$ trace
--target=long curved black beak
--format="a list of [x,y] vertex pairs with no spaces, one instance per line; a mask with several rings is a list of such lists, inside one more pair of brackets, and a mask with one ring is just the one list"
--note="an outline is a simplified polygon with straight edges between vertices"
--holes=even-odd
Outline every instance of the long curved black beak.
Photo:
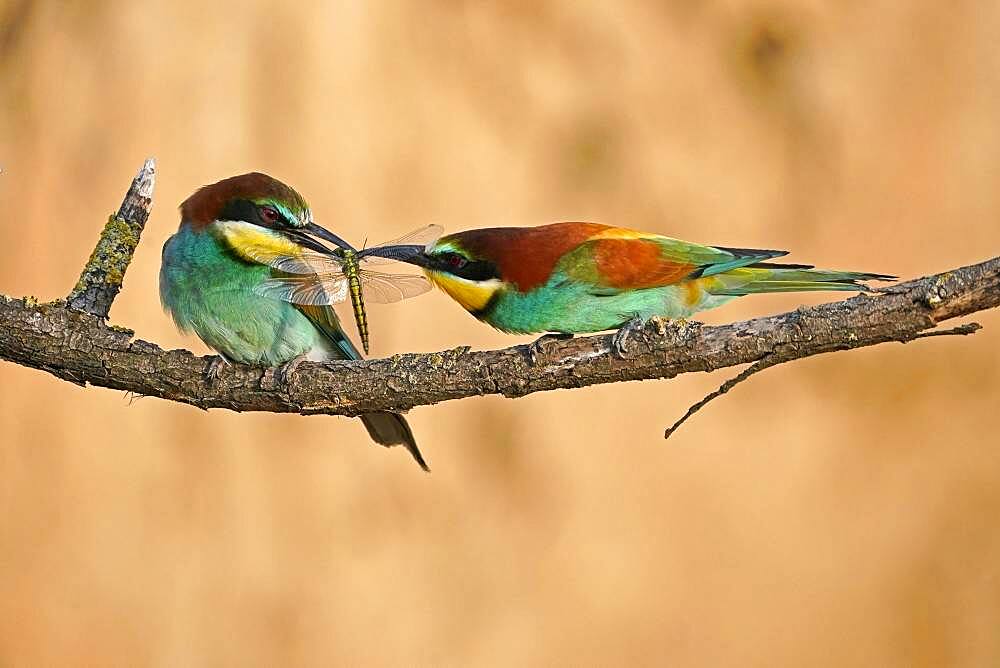
[[305,232],[315,237],[329,242],[342,249],[349,250],[356,250],[353,246],[335,234],[323,227],[314,223],[310,223],[301,229]]
[[283,229],[282,232],[289,238],[300,245],[311,250],[328,255],[337,255],[336,251],[319,242],[316,238],[328,241],[340,249],[349,250],[354,250],[350,244],[330,231],[314,223],[309,223],[308,225],[298,228]]

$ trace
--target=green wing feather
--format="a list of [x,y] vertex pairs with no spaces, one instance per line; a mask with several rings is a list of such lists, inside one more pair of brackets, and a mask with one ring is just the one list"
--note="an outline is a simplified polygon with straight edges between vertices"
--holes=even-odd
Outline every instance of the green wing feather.
[[[742,249],[708,246],[657,235],[644,235],[631,238],[603,237],[584,242],[560,260],[556,270],[568,280],[591,285],[596,294],[614,294],[634,288],[621,280],[621,274],[635,273],[636,278],[662,276],[665,285],[682,280],[711,276],[786,255],[788,251],[755,249]],[[627,271],[612,271],[613,260],[628,265]]]
[[355,360],[361,359],[361,355],[344,332],[338,317],[333,307],[322,305],[314,305],[294,304],[293,306],[306,316],[324,335],[327,339],[335,345],[340,353],[342,359]]

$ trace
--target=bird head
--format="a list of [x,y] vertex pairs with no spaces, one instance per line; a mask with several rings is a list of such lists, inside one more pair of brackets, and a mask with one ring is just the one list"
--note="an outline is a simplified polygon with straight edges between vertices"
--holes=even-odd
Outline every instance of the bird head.
[[608,229],[604,225],[570,222],[531,227],[486,228],[469,230],[445,236],[426,247],[415,246],[400,252],[400,260],[422,267],[429,279],[477,317],[488,311],[492,303],[507,291],[526,293],[545,285],[551,277],[562,257],[585,240]]
[[274,257],[297,256],[303,248],[329,254],[329,249],[315,239],[327,241],[340,248],[352,248],[347,242],[314,222],[308,204],[295,190],[274,178],[262,173],[249,173],[228,178],[200,189],[181,204],[182,225],[186,224],[198,231],[207,231],[245,260],[266,264]]
[[459,233],[443,237],[425,247],[415,246],[409,247],[409,252],[400,253],[398,259],[421,267],[430,280],[467,310],[476,315],[487,310],[491,302],[500,292],[508,287],[502,278],[499,265],[488,249],[474,244],[468,244],[467,233]]

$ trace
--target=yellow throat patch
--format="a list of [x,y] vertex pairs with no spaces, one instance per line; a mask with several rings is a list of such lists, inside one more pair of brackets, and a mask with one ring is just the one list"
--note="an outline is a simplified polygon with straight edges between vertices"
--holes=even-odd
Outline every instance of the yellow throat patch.
[[278,232],[240,221],[216,221],[211,228],[212,232],[241,258],[253,262],[272,266],[281,259],[302,257],[303,248]]
[[502,287],[502,282],[496,278],[488,281],[472,281],[449,274],[435,271],[425,271],[428,278],[467,310],[471,312],[477,312],[483,310],[497,291]]

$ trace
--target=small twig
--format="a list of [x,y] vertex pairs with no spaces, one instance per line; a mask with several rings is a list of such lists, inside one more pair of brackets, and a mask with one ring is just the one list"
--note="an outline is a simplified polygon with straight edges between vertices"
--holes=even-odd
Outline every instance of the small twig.
[[668,439],[678,428],[703,407],[715,399],[727,393],[740,383],[746,380],[755,374],[766,369],[796,358],[792,355],[784,355],[774,352],[758,360],[736,376],[728,380],[715,390],[690,407],[685,414],[664,431],[664,439]]
[[109,218],[92,253],[67,301],[68,307],[106,319],[114,300],[122,286],[122,282],[150,212],[155,181],[155,160],[149,157],[138,172],[117,213]]
[[982,325],[976,322],[972,322],[948,329],[925,332],[917,334],[912,338],[925,338],[937,336],[966,335],[971,335],[983,328]]

